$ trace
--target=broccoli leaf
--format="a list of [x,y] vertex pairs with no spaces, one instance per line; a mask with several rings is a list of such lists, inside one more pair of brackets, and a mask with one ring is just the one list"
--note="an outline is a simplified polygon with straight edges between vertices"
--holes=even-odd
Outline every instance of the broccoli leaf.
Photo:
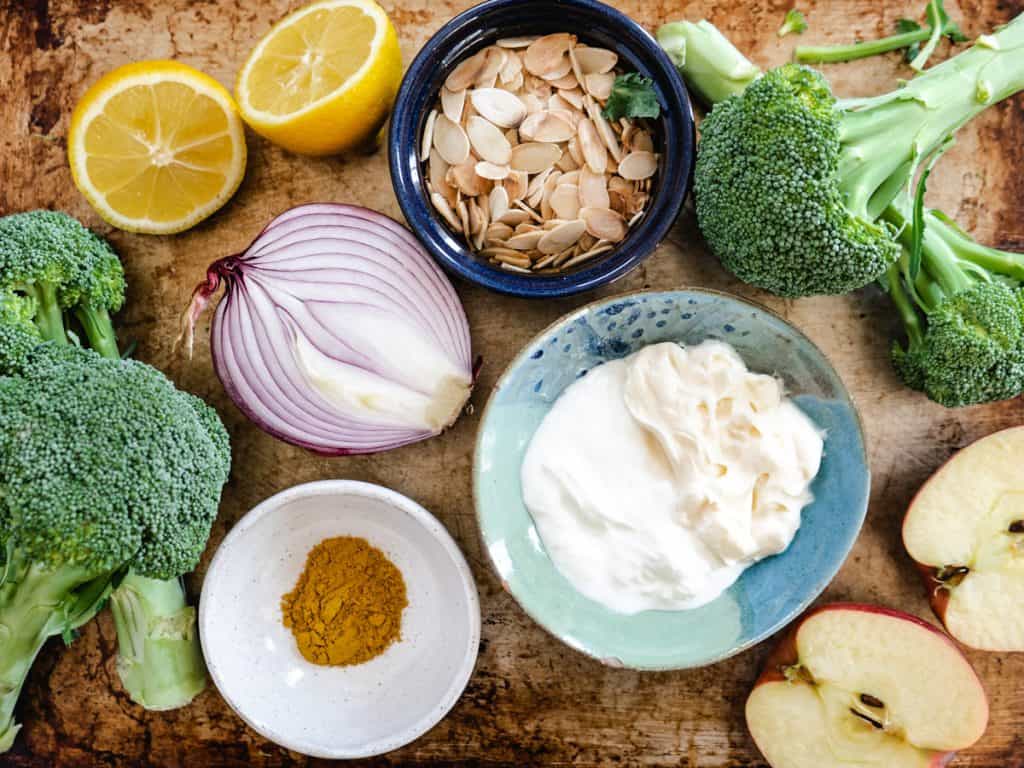
[[[912,19],[902,18],[896,22],[896,29],[898,34],[902,34],[920,32],[922,29],[921,25]],[[916,58],[920,50],[921,42],[916,42],[906,48],[905,55],[905,59],[908,63]]]
[[606,119],[617,120],[623,117],[646,118],[655,118],[659,116],[661,107],[651,79],[639,73],[634,72],[617,76],[602,114]]

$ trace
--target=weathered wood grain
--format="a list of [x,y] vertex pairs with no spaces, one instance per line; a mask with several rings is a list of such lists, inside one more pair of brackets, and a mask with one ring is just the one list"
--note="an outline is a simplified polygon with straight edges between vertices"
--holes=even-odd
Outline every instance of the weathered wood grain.
[[[481,556],[470,494],[471,447],[479,417],[464,417],[450,433],[428,442],[373,457],[319,459],[268,437],[248,423],[230,403],[213,373],[204,339],[190,364],[170,354],[177,318],[210,259],[242,249],[274,213],[313,199],[355,202],[398,216],[383,154],[315,161],[291,156],[250,134],[248,176],[234,200],[209,221],[180,237],[156,238],[110,231],[74,190],[64,159],[70,108],[89,84],[114,66],[145,57],[179,58],[229,85],[254,41],[294,3],[287,0],[0,0],[0,213],[43,206],[65,209],[109,236],[125,261],[130,285],[128,309],[118,318],[124,338],[138,339],[138,354],[217,406],[233,434],[235,467],[203,566],[189,581],[195,594],[210,555],[234,521],[260,500],[290,485],[322,478],[353,478],[385,484],[420,501],[443,521],[465,550],[479,584],[484,621],[479,665],[463,699],[443,723],[411,746],[364,766],[668,766],[745,768],[763,765],[743,727],[742,704],[766,648],[759,648],[701,671],[650,674],[608,669],[561,646],[531,622],[502,591]],[[899,521],[911,494],[928,474],[957,448],[998,428],[1024,422],[1021,400],[950,412],[899,386],[887,363],[888,340],[896,325],[885,299],[872,290],[850,297],[783,302],[739,284],[704,253],[689,210],[668,240],[644,266],[607,292],[701,284],[761,300],[803,329],[830,356],[862,408],[875,480],[868,521],[852,555],[823,598],[875,601],[932,618],[899,540]],[[114,669],[115,636],[108,617],[100,617],[68,650],[55,641],[45,648],[28,681],[18,715],[26,725],[14,750],[0,764],[20,768],[115,766],[311,766],[317,763],[265,742],[242,724],[212,689],[186,709],[166,714],[142,712],[121,692]],[[967,128],[932,177],[930,200],[955,216],[984,242],[1016,249],[1024,248],[1024,106],[1019,98],[992,110]],[[783,62],[796,41],[773,34],[791,0],[621,0],[615,3],[649,27],[678,18],[711,18],[762,66]],[[534,302],[497,297],[460,284],[483,370],[473,401],[478,415],[494,381],[522,343],[581,300]],[[1024,655],[972,654],[992,699],[992,725],[983,740],[954,764],[982,768],[1024,767]],[[801,41],[834,42],[886,34],[898,17],[921,14],[922,0],[825,0],[803,4],[812,27]],[[447,18],[471,4],[466,0],[384,0],[399,30],[406,61]],[[878,93],[910,73],[895,55],[827,69],[838,94]],[[1023,11],[1021,0],[952,0],[950,10],[972,37]]]

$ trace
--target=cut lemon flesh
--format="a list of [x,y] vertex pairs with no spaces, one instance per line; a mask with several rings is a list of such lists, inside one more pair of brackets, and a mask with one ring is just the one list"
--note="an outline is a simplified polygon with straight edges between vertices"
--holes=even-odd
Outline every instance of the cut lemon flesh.
[[385,12],[371,0],[320,0],[293,13],[274,26],[257,45],[239,75],[235,93],[243,118],[255,131],[276,144],[302,154],[323,155],[344,151],[374,136],[390,112],[401,76],[401,61],[397,35]]
[[186,65],[168,61],[152,61],[126,65],[108,74],[91,87],[74,109],[68,141],[68,155],[74,181],[99,214],[111,224],[124,230],[154,234],[168,234],[188,229],[217,210],[235,193],[244,175],[246,154],[243,125],[230,94],[212,78]]

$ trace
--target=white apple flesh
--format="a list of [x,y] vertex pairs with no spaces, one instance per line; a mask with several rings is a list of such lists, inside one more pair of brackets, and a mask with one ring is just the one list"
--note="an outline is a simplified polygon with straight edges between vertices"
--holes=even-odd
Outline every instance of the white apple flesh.
[[911,503],[903,524],[903,541],[908,552],[920,568],[934,611],[954,638],[973,648],[997,651],[1024,651],[1024,473],[1024,427],[1015,427],[985,437],[958,452],[928,480]]
[[970,746],[984,733],[988,718],[988,704],[984,689],[966,658],[944,634],[921,620],[904,613],[869,605],[837,603],[807,613],[772,652],[746,704],[746,721],[754,741],[772,768],[937,768],[946,764],[956,750]]

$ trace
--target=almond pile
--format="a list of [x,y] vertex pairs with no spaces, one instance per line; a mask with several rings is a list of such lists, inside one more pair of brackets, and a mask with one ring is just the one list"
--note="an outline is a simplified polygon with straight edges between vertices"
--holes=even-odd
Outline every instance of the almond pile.
[[578,43],[573,34],[560,33],[543,36],[501,39],[461,62],[448,74],[437,103],[426,119],[419,157],[426,165],[427,185],[434,208],[480,255],[504,270],[548,274],[581,264],[611,250],[641,218],[650,197],[651,180],[658,168],[651,127],[646,120],[623,118],[611,123],[601,114],[616,79],[617,53]]

